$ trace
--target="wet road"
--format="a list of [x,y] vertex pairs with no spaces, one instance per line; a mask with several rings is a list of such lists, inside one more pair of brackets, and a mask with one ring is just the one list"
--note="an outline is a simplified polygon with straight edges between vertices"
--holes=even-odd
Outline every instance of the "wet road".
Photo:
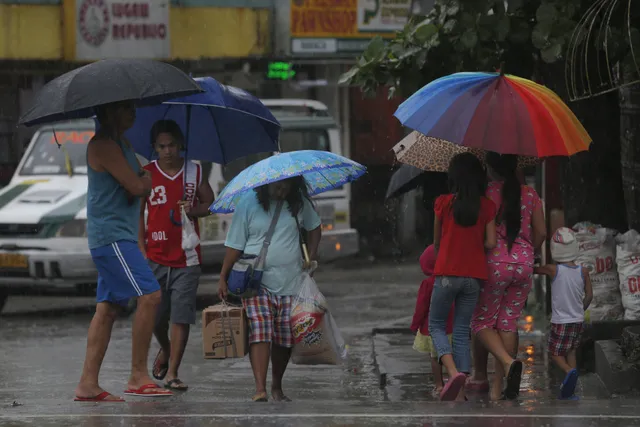
[[[72,399],[83,358],[90,313],[82,309],[64,313],[52,312],[47,316],[32,314],[21,315],[18,310],[52,309],[63,305],[50,300],[9,301],[8,314],[0,319],[0,426],[256,426],[392,425],[457,426],[640,426],[636,400],[610,399],[597,390],[596,381],[585,379],[580,402],[560,402],[554,399],[556,386],[546,372],[541,338],[533,335],[523,340],[523,355],[535,348],[523,385],[527,387],[519,402],[487,403],[484,395],[470,396],[470,402],[442,404],[430,397],[425,364],[413,354],[407,336],[387,336],[386,346],[377,345],[375,358],[373,342],[381,336],[371,337],[372,328],[392,328],[409,325],[421,273],[415,266],[377,266],[358,271],[333,270],[318,273],[317,278],[349,345],[349,362],[344,366],[290,366],[285,379],[285,390],[294,403],[249,403],[254,387],[248,359],[203,360],[200,325],[194,327],[179,377],[191,386],[189,391],[162,401],[134,398],[126,403],[94,404],[74,403]],[[116,324],[101,376],[103,388],[120,394],[126,384],[130,357],[131,319],[124,319]],[[377,361],[386,358],[392,368],[386,388],[380,389]],[[72,300],[65,305],[83,306],[87,301]],[[154,357],[158,347],[154,342],[149,359]]]

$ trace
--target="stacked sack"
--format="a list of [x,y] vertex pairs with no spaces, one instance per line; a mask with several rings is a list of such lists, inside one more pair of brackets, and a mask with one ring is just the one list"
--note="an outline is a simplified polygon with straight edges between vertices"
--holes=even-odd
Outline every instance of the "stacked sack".
[[620,320],[623,316],[623,310],[619,279],[615,261],[616,255],[616,244],[615,239],[616,231],[588,222],[580,222],[573,227],[579,247],[579,254],[576,263],[587,269],[590,275],[593,289],[593,300],[584,317],[587,322],[610,320]]
[[621,294],[625,320],[640,320],[640,234],[635,230],[631,230],[626,233],[616,237],[617,247],[617,254],[616,261],[618,270]]

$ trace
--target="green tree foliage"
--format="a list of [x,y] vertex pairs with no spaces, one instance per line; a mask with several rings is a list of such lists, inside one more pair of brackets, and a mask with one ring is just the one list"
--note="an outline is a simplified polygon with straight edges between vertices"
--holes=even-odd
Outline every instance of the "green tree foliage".
[[[373,39],[355,66],[341,77],[340,83],[359,86],[366,93],[374,93],[379,86],[388,86],[390,97],[396,94],[407,96],[434,79],[451,73],[463,71],[495,71],[504,63],[506,72],[528,78],[535,78],[541,67],[562,60],[578,23],[594,1],[586,0],[436,0],[433,10],[425,17],[413,17],[403,30],[398,32],[395,38],[386,43],[380,38]],[[613,28],[609,33],[608,46],[612,46],[609,53],[613,63],[629,55],[625,31]],[[594,35],[587,41],[596,49],[603,45],[602,36]],[[639,38],[640,33],[633,27],[630,34]],[[599,28],[600,23],[596,21],[595,29]]]

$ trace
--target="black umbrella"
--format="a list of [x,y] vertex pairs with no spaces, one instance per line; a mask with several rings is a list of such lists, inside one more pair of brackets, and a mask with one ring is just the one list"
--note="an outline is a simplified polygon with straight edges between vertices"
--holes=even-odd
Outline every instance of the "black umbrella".
[[389,183],[386,195],[386,199],[398,197],[418,187],[422,182],[422,175],[426,173],[425,171],[410,165],[404,164],[393,173]]
[[429,172],[404,163],[398,170],[394,172],[389,183],[386,195],[386,199],[398,197],[420,186],[423,186],[423,197],[426,199],[434,198],[447,192],[447,174],[439,172]]
[[106,59],[89,64],[64,74],[46,84],[38,93],[31,107],[20,119],[20,123],[28,126],[78,118],[93,117],[97,106],[114,102],[132,100],[139,106],[156,104],[170,99],[203,92],[194,80],[176,67],[159,61],[140,59]]

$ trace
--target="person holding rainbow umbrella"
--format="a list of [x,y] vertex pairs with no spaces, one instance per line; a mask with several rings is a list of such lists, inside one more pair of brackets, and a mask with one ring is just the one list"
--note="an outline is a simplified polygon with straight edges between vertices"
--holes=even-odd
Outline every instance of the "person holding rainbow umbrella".
[[[435,80],[418,91],[400,105],[395,114],[402,124],[419,132],[434,141],[444,141],[488,153],[498,169],[490,167],[492,181],[486,195],[497,204],[498,246],[487,254],[488,268],[493,274],[480,292],[473,318],[475,373],[468,385],[487,386],[487,351],[493,354],[497,362],[492,397],[514,400],[519,394],[523,363],[517,359],[518,338],[517,322],[531,287],[535,251],[544,241],[546,232],[542,204],[534,189],[519,184],[516,177],[517,155],[544,158],[554,156],[568,156],[588,150],[591,138],[574,114],[553,91],[537,83],[502,72],[495,73],[471,72],[457,73]],[[454,348],[463,349],[459,354],[453,354],[444,329],[431,334],[441,362],[451,372],[470,373],[468,343],[454,343]],[[423,138],[414,138],[414,142],[397,144],[395,151],[399,161],[417,166],[429,164]],[[574,388],[577,377],[568,375],[562,386],[562,394],[567,394],[567,389]],[[459,324],[465,330],[453,336],[468,336],[469,325]],[[438,158],[446,158],[457,150],[451,149]],[[445,301],[447,306],[455,302],[457,296],[452,294],[450,300]],[[430,317],[430,324],[443,323],[445,319],[437,319],[434,323]],[[506,387],[501,390],[506,373]]]

